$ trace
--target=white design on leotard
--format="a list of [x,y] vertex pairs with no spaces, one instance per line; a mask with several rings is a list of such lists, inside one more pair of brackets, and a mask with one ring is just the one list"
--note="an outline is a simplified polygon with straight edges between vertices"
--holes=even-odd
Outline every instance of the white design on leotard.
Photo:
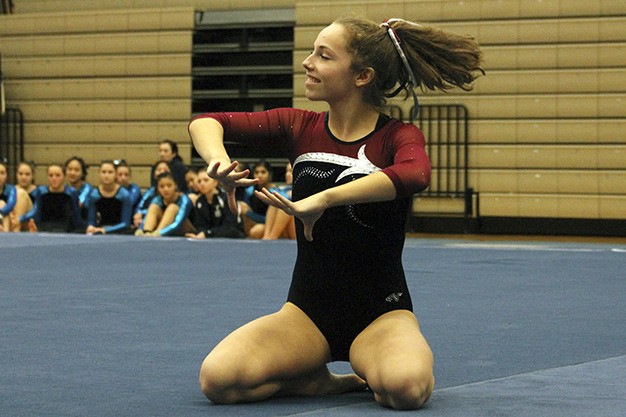
[[296,184],[302,177],[309,176],[320,179],[325,179],[333,175],[335,168],[327,172],[321,170],[313,167],[305,167],[302,171],[298,173],[296,177],[294,178],[293,183]]
[[[366,144],[360,147],[356,158],[331,153],[321,152],[313,152],[302,154],[295,160],[293,165],[294,169],[299,162],[319,162],[331,164],[348,167],[340,173],[335,181],[336,182],[349,175],[356,174],[362,174],[366,175],[382,170],[370,161],[365,154],[365,150]],[[318,178],[328,178],[337,170],[333,169],[325,172],[317,168],[309,167],[305,167],[294,180],[294,185],[302,176],[312,176]],[[374,227],[367,224],[360,219],[355,215],[354,205],[346,205],[346,211],[349,217],[356,223],[363,227],[370,228]]]
[[293,166],[295,167],[298,163],[306,161],[309,162],[318,162],[329,163],[341,166],[349,167],[341,173],[336,180],[336,182],[349,175],[354,174],[369,174],[382,170],[372,163],[365,154],[365,144],[359,149],[357,158],[350,157],[331,153],[321,152],[311,152],[300,155],[294,162]]

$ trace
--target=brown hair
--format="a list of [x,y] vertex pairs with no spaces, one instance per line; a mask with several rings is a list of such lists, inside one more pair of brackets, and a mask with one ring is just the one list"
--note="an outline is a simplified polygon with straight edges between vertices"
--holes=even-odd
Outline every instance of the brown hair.
[[[419,25],[401,20],[397,20],[388,24],[395,34],[411,68],[416,81],[422,91],[431,90],[447,90],[457,86],[466,91],[472,90],[472,82],[484,71],[480,66],[482,59],[482,53],[477,42],[471,37],[456,35],[431,26]],[[352,69],[359,73],[370,66],[374,71],[374,81],[365,89],[365,99],[371,104],[377,107],[384,105],[387,97],[393,97],[403,89],[408,93],[418,85],[412,85],[410,77],[386,28],[373,21],[356,17],[342,17],[333,22],[343,26],[349,35],[346,43],[348,51],[353,55]],[[402,88],[393,90],[399,84]]]

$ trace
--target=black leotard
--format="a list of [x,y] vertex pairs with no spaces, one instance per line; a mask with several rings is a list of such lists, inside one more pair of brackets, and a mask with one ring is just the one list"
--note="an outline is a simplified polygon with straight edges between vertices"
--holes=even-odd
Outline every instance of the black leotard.
[[380,170],[388,175],[396,187],[398,199],[386,202],[338,206],[326,210],[313,229],[313,241],[309,242],[303,236],[302,222],[296,221],[298,249],[288,300],[304,311],[316,325],[328,341],[333,360],[348,360],[350,347],[355,337],[376,318],[389,311],[401,309],[412,310],[412,304],[406,282],[401,259],[405,235],[405,224],[412,195],[427,187],[430,175],[430,164],[424,149],[424,137],[416,126],[382,116],[374,132],[355,142],[344,142],[333,136],[328,127],[326,114],[292,109],[280,109],[257,113],[206,114],[199,117],[215,117],[225,128],[225,139],[232,141],[264,141],[270,146],[282,146],[288,154],[293,166],[293,200],[297,201],[328,188],[343,184]]

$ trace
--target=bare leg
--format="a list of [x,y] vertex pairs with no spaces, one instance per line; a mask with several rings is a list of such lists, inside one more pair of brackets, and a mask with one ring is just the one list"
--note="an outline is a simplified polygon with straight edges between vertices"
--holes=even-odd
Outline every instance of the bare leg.
[[248,232],[248,237],[252,239],[261,239],[263,236],[265,229],[265,224],[261,223],[254,223],[250,228]]
[[272,219],[271,223],[266,222],[266,227],[263,239],[270,240],[278,239],[282,237],[293,239],[295,236],[295,225],[294,223],[293,238],[291,233],[290,226],[292,225],[294,218],[283,211],[272,206],[268,208],[267,219],[270,220],[270,210],[272,210]]
[[358,375],[367,380],[376,400],[380,405],[397,409],[418,409],[426,402],[434,388],[433,363],[433,356],[431,350],[421,332],[416,317],[408,310],[398,310],[384,314],[368,326],[353,342],[350,352],[350,357],[352,365]]
[[[0,232],[7,231],[11,230],[10,229],[10,221],[8,213],[7,215],[3,216],[2,220],[0,222]],[[2,200],[0,200],[0,209],[4,207],[5,207],[6,203]]]
[[267,211],[266,214],[266,218],[264,232],[262,238],[265,239],[271,239],[269,236],[273,230],[276,218],[276,215],[278,211],[278,209],[272,206],[269,206]]
[[143,230],[151,232],[155,230],[159,223],[163,215],[162,209],[156,204],[151,204],[148,209],[145,218],[143,225]]
[[33,206],[33,204],[28,194],[24,189],[16,187],[16,202],[14,207],[10,215],[10,230],[14,232],[20,232],[22,229],[22,225],[19,220],[20,218],[31,210]]
[[260,401],[274,396],[334,394],[363,389],[366,383],[355,375],[344,375],[340,376],[331,374],[326,366],[330,359],[330,350],[325,339],[314,324],[297,306],[287,302],[279,312],[255,320],[236,330],[219,343],[203,362],[200,372],[200,384],[203,392],[214,403],[231,403]]
[[179,211],[179,207],[175,204],[169,204],[164,210],[157,227],[154,231],[158,231],[167,227],[173,223]]

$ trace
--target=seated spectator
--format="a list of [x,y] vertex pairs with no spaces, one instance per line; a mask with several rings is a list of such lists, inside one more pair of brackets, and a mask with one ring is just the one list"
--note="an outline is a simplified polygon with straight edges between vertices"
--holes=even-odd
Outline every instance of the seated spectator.
[[[179,191],[186,193],[188,192],[187,185],[185,178],[185,173],[187,172],[187,168],[178,153],[178,146],[173,140],[165,139],[159,145],[158,150],[159,162],[163,161],[168,163],[170,167],[170,170],[177,184]],[[155,186],[156,184],[154,172],[156,167],[156,163],[151,170],[151,177],[152,179],[151,186]]]
[[23,231],[27,231],[29,222],[34,216],[36,212],[36,203],[37,195],[39,192],[38,188],[35,183],[35,167],[33,163],[28,161],[23,161],[18,164],[16,172],[17,181],[16,188],[24,190],[28,195],[31,203],[26,202],[26,204],[28,211],[20,216],[18,217],[22,232]]
[[22,217],[32,209],[32,203],[26,191],[9,183],[8,182],[8,165],[4,162],[0,162],[0,231],[7,231],[19,232],[21,228],[20,218]]
[[7,231],[19,232],[21,229],[21,224],[19,218],[28,212],[32,208],[32,204],[25,190],[8,183],[8,165],[4,162],[0,162],[0,231]]
[[78,194],[73,187],[67,185],[63,167],[58,164],[50,164],[47,169],[47,177],[48,185],[39,185],[35,204],[36,208],[33,220],[29,222],[29,230],[34,232],[36,231],[49,232],[62,232],[67,233],[82,229],[82,222],[79,204]]
[[[29,194],[38,189],[35,183],[35,167],[33,163],[28,161],[23,161],[18,164],[16,172],[16,187],[22,188]],[[34,197],[32,201],[34,202]]]
[[[283,211],[273,206],[269,206],[266,215],[265,228],[263,238],[265,240],[273,240],[281,238],[292,239],[296,239],[295,220],[294,216],[289,215]],[[291,200],[292,183],[293,179],[291,163],[287,163],[285,170],[285,184],[274,189],[287,198]]]
[[141,236],[182,236],[186,233],[194,230],[189,218],[192,207],[191,201],[185,193],[178,190],[176,182],[171,173],[163,173],[157,177],[157,195],[152,201],[149,207],[141,228],[136,231],[134,235]]
[[209,177],[206,170],[203,170],[198,173],[198,178],[197,185],[199,193],[190,216],[195,231],[185,234],[186,237],[199,239],[216,237],[233,238],[244,238],[245,234],[243,228],[241,217],[232,213],[228,206],[228,198],[226,193],[218,187],[218,181]]
[[65,176],[68,184],[74,188],[78,194],[79,198],[79,203],[81,211],[81,217],[83,221],[83,227],[87,227],[87,219],[89,202],[88,199],[93,188],[91,184],[86,181],[88,170],[88,166],[82,158],[75,156],[73,156],[64,163]]
[[259,161],[253,165],[253,177],[259,181],[256,185],[246,188],[243,197],[242,212],[244,215],[244,226],[247,236],[253,239],[260,239],[264,236],[266,215],[269,206],[254,195],[254,190],[260,190],[265,188],[271,191],[275,188],[272,182],[272,173],[270,164],[265,161]]
[[99,186],[94,188],[89,197],[87,234],[102,234],[125,233],[129,232],[132,212],[131,207],[130,194],[126,189],[116,182],[116,168],[113,161],[105,161],[101,163],[99,171],[100,181]]
[[132,213],[135,213],[140,200],[142,196],[141,188],[135,183],[131,182],[131,174],[132,176],[131,168],[126,161],[122,159],[123,160],[115,160],[113,161],[116,167],[116,181],[129,192],[131,203]]
[[[145,216],[152,201],[157,194],[156,186],[151,186],[145,191],[134,212],[133,217],[133,228],[139,228],[142,223],[143,223]],[[156,178],[160,175],[167,172],[171,172],[170,167],[168,163],[164,161],[161,161],[154,165],[154,180],[156,183]]]
[[188,196],[194,204],[199,196],[198,185],[197,187],[198,177],[198,170],[193,167],[189,167],[185,175],[185,179],[187,184],[187,194]]

